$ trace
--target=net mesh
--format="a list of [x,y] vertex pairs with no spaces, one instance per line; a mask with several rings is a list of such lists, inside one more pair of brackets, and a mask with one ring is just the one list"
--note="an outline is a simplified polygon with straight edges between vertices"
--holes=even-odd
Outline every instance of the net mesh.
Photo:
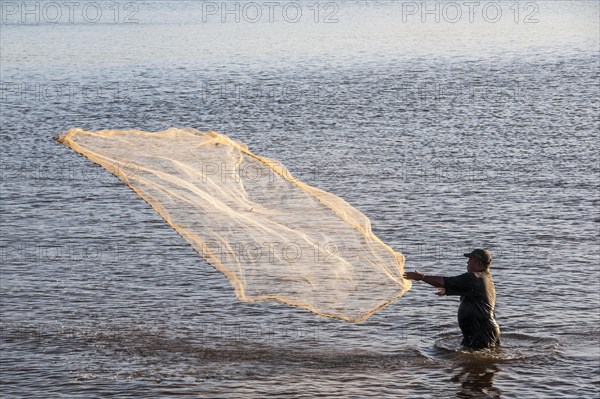
[[245,301],[274,300],[306,309],[318,315],[354,322],[362,321],[400,297],[410,288],[410,281],[403,278],[404,256],[392,250],[372,233],[369,219],[341,198],[296,180],[279,161],[253,155],[244,144],[212,131],[204,133],[196,130],[172,128],[158,133],[131,130],[125,131],[106,130],[95,132],[74,129],[61,133],[56,140],[110,171],[142,198],[207,261],[228,277],[238,299]]

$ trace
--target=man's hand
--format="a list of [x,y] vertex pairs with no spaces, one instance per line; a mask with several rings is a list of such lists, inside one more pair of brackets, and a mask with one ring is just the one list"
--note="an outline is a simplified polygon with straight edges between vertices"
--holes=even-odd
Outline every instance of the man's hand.
[[438,292],[437,290],[436,295],[440,296],[444,296],[446,295],[446,291],[445,288],[438,288]]
[[[413,272],[405,272],[403,276],[404,278],[412,280],[423,281],[428,284],[440,288],[444,288],[444,277],[440,276],[425,275],[416,270]],[[440,295],[445,295],[445,289],[443,294],[437,294]]]
[[403,276],[403,277],[407,279],[421,281],[425,275],[415,270],[415,272],[405,272]]

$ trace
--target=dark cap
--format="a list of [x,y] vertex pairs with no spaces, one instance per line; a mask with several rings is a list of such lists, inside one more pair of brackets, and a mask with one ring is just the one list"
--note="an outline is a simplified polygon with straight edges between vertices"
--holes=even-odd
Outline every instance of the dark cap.
[[481,260],[482,262],[485,266],[489,266],[491,264],[492,260],[492,256],[490,252],[488,250],[484,249],[476,249],[469,253],[465,253],[464,256],[470,258],[475,258]]

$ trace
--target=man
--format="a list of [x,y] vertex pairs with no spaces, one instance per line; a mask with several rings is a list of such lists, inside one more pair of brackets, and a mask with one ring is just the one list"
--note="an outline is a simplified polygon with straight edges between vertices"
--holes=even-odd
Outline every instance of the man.
[[490,252],[484,249],[476,249],[471,252],[463,255],[468,258],[467,267],[467,273],[454,277],[431,276],[423,274],[417,271],[404,273],[404,277],[412,280],[423,281],[439,289],[436,295],[460,295],[460,304],[458,312],[458,322],[463,335],[462,346],[469,348],[478,349],[500,345],[500,330],[495,318],[495,289],[490,270],[492,259]]

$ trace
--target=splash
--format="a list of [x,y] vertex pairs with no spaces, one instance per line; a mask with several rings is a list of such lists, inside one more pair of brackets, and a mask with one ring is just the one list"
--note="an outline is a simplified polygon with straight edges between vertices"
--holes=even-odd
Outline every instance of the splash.
[[337,318],[350,322],[361,322],[402,296],[411,286],[410,281],[403,279],[404,255],[395,252],[372,233],[369,219],[341,198],[295,179],[285,167],[276,160],[260,157],[250,152],[245,144],[212,131],[204,133],[196,130],[172,128],[158,133],[131,130],[127,131],[107,130],[92,132],[75,129],[61,133],[56,140],[105,168],[114,174],[143,199],[207,261],[228,277],[238,299],[249,302],[271,300],[306,309],[320,316]]

